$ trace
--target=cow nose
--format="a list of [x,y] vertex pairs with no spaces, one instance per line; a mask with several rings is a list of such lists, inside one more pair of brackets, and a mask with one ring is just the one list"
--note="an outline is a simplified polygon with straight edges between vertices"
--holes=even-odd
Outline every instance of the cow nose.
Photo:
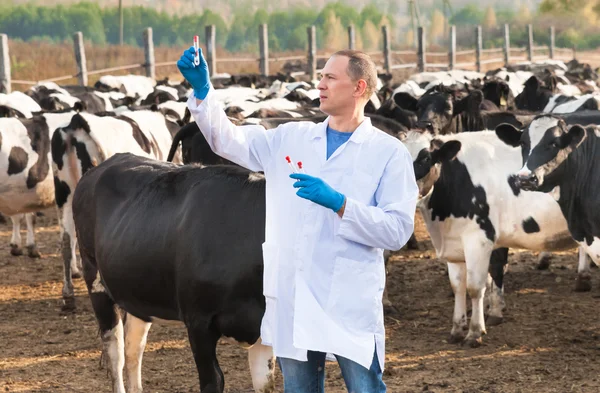
[[527,174],[520,174],[516,176],[515,181],[516,185],[520,188],[527,191],[533,191],[537,189],[538,185],[538,177],[533,173],[531,172]]
[[433,123],[430,121],[425,121],[421,120],[416,123],[417,128],[424,129],[425,129],[429,131],[433,131]]

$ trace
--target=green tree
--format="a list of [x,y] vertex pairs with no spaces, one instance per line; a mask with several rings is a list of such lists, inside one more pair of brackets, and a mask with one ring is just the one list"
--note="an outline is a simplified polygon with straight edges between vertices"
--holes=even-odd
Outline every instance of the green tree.
[[483,13],[477,5],[469,4],[456,12],[450,20],[450,24],[453,24],[458,26],[467,24],[470,25],[476,25],[480,24],[483,18]]

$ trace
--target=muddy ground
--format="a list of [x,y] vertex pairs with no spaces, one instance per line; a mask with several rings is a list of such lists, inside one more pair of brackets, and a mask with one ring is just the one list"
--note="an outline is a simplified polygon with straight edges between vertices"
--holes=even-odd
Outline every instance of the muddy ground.
[[[598,269],[593,269],[593,290],[587,293],[574,293],[577,257],[575,252],[557,253],[548,271],[536,270],[536,255],[522,250],[511,250],[509,272],[506,279],[506,310],[504,324],[489,328],[482,347],[473,349],[446,343],[450,331],[453,302],[445,265],[436,259],[423,224],[419,218],[416,232],[424,251],[400,252],[393,258],[388,279],[391,300],[397,305],[397,314],[386,318],[387,344],[385,380],[389,392],[600,392],[600,334]],[[38,243],[43,259],[9,256],[10,225],[0,225],[0,392],[111,392],[107,370],[100,368],[100,338],[82,280],[76,280],[78,312],[61,316],[61,261],[59,257],[59,230],[54,212],[50,210],[38,220]],[[143,366],[143,381],[145,392],[198,392],[199,386],[191,353],[183,327],[154,325],[150,331]],[[252,392],[252,387],[244,349],[223,340],[218,348],[220,363],[225,374],[227,393]],[[345,392],[337,363],[327,363],[327,393]],[[277,372],[277,391],[282,392],[281,374]]]

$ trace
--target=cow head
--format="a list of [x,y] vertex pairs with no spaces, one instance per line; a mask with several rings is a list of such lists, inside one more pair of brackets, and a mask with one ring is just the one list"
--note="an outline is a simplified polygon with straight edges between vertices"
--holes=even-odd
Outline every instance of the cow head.
[[487,79],[487,77],[483,79],[485,82],[481,90],[482,90],[484,98],[494,103],[499,108],[506,110],[512,110],[515,105],[515,98],[507,82],[500,78],[495,78]]
[[515,98],[515,104],[518,109],[533,111],[542,111],[548,103],[552,94],[550,90],[542,85],[542,83],[535,75],[532,76],[525,82],[523,91]]
[[505,143],[514,147],[521,146],[523,161],[523,167],[517,174],[509,178],[509,183],[513,189],[522,189],[528,191],[539,191],[548,192],[556,185],[561,176],[562,164],[567,158],[585,139],[587,135],[585,129],[577,124],[569,129],[563,120],[549,115],[544,115],[536,118],[522,131],[509,124],[502,124],[496,128],[496,135]]
[[445,142],[439,139],[435,139],[429,132],[409,131],[403,141],[413,160],[413,165],[419,191],[420,198],[429,194],[440,175],[440,169],[442,164],[455,158],[461,148],[461,143],[455,140],[451,140]]
[[417,99],[405,92],[398,92],[389,99],[384,102],[374,113],[396,121],[402,124],[409,129],[414,128],[417,120],[416,112],[417,104]]

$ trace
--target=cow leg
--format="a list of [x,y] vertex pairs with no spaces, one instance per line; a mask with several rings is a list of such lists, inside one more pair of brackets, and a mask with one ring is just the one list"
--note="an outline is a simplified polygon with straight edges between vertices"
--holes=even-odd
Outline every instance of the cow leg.
[[147,335],[150,328],[151,324],[133,316],[128,313],[125,318],[125,371],[127,379],[127,393],[143,393],[141,374],[142,366],[142,359],[147,340]]
[[21,221],[23,217],[23,214],[19,214],[10,216],[12,223],[12,235],[10,243],[11,251],[11,255],[15,256],[19,256],[23,254],[23,252],[21,248],[21,244],[22,240],[20,232]]
[[[100,334],[103,344],[103,352],[108,358],[109,369],[113,387],[113,393],[126,393],[123,377],[123,369],[125,361],[124,350],[124,344],[123,323],[115,304],[107,294],[100,280],[99,274],[95,268],[91,268],[86,275],[86,283],[91,302],[100,330]],[[95,276],[93,270],[96,270]]]
[[36,213],[29,213],[25,214],[27,230],[26,247],[28,251],[28,256],[31,258],[40,258],[41,256],[37,248],[35,241],[35,233]]
[[468,333],[464,343],[472,347],[476,347],[482,344],[482,340],[481,336],[486,333],[484,314],[484,306],[483,301],[485,293],[490,259],[492,251],[492,243],[487,244],[479,238],[472,239],[463,239],[463,243],[465,252],[465,260],[467,272],[466,276],[467,280],[467,292],[472,302],[472,314]]
[[419,244],[416,238],[416,236],[414,232],[413,232],[406,244],[406,249],[411,250],[419,250]]
[[248,351],[248,360],[252,378],[253,386],[255,393],[273,393],[275,388],[274,374],[275,364],[275,356],[274,358],[272,347],[263,345],[260,338]]
[[[394,312],[395,311],[393,305],[393,303],[389,300],[387,288],[387,278],[386,280],[382,300],[382,302],[384,310],[384,314],[390,314]],[[388,262],[391,255],[391,251],[387,250],[384,250],[384,261],[386,277],[386,279],[389,273],[388,268]]]
[[552,253],[548,252],[541,252],[538,257],[538,261],[537,268],[539,270],[547,270],[550,266],[552,259]]
[[468,329],[467,326],[467,314],[466,291],[466,265],[463,263],[455,263],[447,262],[448,273],[452,289],[454,293],[454,298],[455,302],[453,316],[453,324],[449,340],[450,343],[455,343],[462,342]]
[[490,266],[489,271],[491,278],[489,288],[489,307],[486,322],[487,326],[493,326],[501,324],[503,321],[503,311],[505,307],[503,283],[503,279],[508,260],[508,248],[500,248],[493,251],[490,258]]
[[80,271],[77,266],[77,260],[75,251],[76,239],[75,227],[74,223],[71,203],[70,201],[63,206],[63,220],[62,251],[64,272],[62,293],[64,304],[62,308],[65,311],[71,311],[75,309],[75,303],[74,288],[72,279],[81,277]]
[[220,334],[214,328],[210,327],[208,322],[206,325],[197,324],[191,325],[186,324],[191,347],[199,376],[200,388],[201,393],[224,393],[224,379],[223,374],[219,366],[216,354],[216,347]]
[[591,290],[591,281],[590,258],[582,247],[579,247],[579,252],[578,275],[576,281],[575,292],[586,292]]

